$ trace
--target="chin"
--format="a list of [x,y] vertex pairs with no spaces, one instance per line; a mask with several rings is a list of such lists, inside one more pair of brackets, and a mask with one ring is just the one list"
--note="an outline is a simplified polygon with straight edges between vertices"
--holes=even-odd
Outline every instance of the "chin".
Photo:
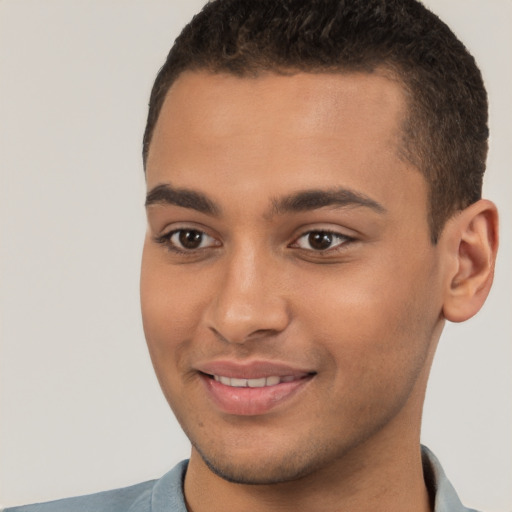
[[329,462],[333,455],[331,450],[312,446],[306,442],[301,450],[282,452],[275,450],[269,445],[267,449],[260,449],[255,453],[248,454],[232,453],[218,450],[209,450],[208,454],[194,443],[194,448],[205,464],[214,474],[227,481],[240,484],[253,485],[268,485],[296,481],[314,473]]
[[292,460],[278,463],[274,458],[264,461],[255,461],[248,463],[220,460],[213,458],[208,458],[200,453],[204,462],[211,471],[221,478],[229,482],[248,485],[268,485],[282,483],[297,480],[305,476],[311,472],[311,467],[298,467]]

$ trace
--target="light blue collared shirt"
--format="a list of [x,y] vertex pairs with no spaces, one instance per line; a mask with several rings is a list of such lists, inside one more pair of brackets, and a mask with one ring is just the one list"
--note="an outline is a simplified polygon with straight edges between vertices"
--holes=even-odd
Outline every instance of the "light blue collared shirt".
[[[149,481],[125,488],[103,492],[85,496],[70,498],[38,504],[9,508],[3,512],[187,512],[183,491],[183,483],[188,461],[182,461],[160,479]],[[434,512],[477,512],[463,506],[437,459],[428,448],[422,447],[425,480],[430,493],[435,497],[435,507]]]

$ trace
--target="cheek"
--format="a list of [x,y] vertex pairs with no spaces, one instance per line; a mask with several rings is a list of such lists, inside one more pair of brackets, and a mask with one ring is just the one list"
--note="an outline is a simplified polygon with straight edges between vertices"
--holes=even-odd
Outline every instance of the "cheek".
[[165,252],[146,243],[143,254],[140,291],[143,326],[147,343],[155,368],[180,366],[181,355],[196,336],[202,325],[201,320],[212,296],[212,290],[215,290],[215,273],[202,271],[192,265],[172,265],[167,261]]
[[[335,282],[316,288],[317,293],[313,294],[297,316],[302,318],[300,330],[322,351],[321,361],[323,365],[320,376],[331,393],[332,411],[342,411],[355,430],[362,432],[368,423],[383,421],[398,410],[414,395],[417,383],[428,368],[429,358],[437,316],[432,308],[429,313],[421,285],[403,282],[390,289],[386,285],[389,279],[379,279],[368,272],[360,274],[355,272]],[[332,412],[331,425],[333,430],[346,428],[346,423],[340,421],[339,412]]]
[[297,314],[303,330],[308,331],[310,339],[315,339],[335,357],[339,371],[352,372],[378,370],[392,375],[392,369],[416,366],[424,358],[438,321],[440,308],[435,289],[436,276],[435,269],[426,269],[421,262],[409,257],[406,264],[397,258],[391,258],[387,262],[383,257],[371,265],[331,268],[323,275],[317,275],[303,281],[296,305],[300,310]]
[[186,286],[175,278],[164,258],[149,247],[145,246],[142,261],[140,289],[143,326],[149,352],[155,372],[165,397],[172,406],[181,395],[181,374],[179,370],[184,364],[184,355],[187,351],[188,341],[194,321],[194,310],[189,307],[193,294],[190,286]]
[[146,245],[143,252],[140,289],[142,316],[144,331],[151,355],[155,361],[155,356],[162,356],[182,338],[191,320],[192,313],[187,305],[191,302],[192,287],[180,282],[170,270],[170,265],[166,264],[161,254],[155,254],[155,250]]

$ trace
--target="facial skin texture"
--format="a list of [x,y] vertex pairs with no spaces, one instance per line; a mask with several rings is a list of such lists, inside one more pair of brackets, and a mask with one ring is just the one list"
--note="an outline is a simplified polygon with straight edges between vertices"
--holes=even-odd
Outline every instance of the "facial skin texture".
[[[169,91],[154,134],[147,164],[147,191],[162,185],[180,191],[184,189],[206,196],[204,211],[193,209],[183,193],[154,195],[147,208],[148,230],[142,262],[141,295],[144,327],[152,360],[165,396],[194,447],[184,487],[190,510],[288,510],[296,510],[299,498],[303,510],[329,510],[333,503],[343,503],[351,510],[414,510],[428,510],[429,504],[422,478],[419,448],[421,410],[430,365],[444,321],[447,291],[459,266],[457,259],[459,224],[450,225],[437,245],[431,245],[427,217],[427,186],[420,172],[399,156],[400,126],[407,107],[400,85],[379,74],[298,74],[286,77],[267,73],[253,79],[186,71]],[[245,366],[255,361],[285,365],[309,375],[294,393],[262,412],[239,414],[222,409],[207,390],[209,380],[197,370],[219,361]],[[366,201],[322,206],[309,200],[294,208],[282,198],[307,191],[336,191],[347,189]],[[181,229],[204,233],[199,249],[172,251],[171,244],[180,242],[180,235],[161,237]],[[336,233],[328,250],[313,249],[309,232]],[[389,482],[401,481],[398,492]]]

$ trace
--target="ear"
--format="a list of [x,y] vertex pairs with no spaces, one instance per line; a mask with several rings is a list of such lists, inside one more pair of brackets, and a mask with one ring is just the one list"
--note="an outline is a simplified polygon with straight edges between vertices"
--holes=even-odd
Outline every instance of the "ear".
[[442,235],[450,253],[450,263],[446,283],[443,311],[445,318],[453,322],[461,322],[470,318],[478,312],[487,298],[493,281],[495,262],[498,245],[498,216],[496,206],[488,200],[479,200],[449,220]]

